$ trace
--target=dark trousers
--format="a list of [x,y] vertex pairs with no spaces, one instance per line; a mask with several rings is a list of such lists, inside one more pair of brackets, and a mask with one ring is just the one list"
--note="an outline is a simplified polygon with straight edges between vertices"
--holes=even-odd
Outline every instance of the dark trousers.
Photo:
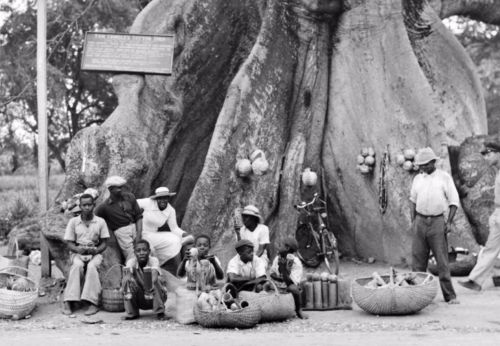
[[426,272],[428,264],[429,256],[431,249],[436,261],[441,288],[445,302],[457,298],[452,284],[450,271],[448,263],[448,246],[445,231],[445,222],[443,216],[435,217],[426,217],[417,215],[412,228],[413,233],[412,240],[412,261],[413,271],[422,272]]

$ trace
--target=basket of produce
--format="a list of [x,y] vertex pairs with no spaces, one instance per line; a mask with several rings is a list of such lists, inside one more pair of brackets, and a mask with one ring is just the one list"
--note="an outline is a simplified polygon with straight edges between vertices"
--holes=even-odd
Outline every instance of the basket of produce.
[[[477,255],[471,254],[458,261],[449,263],[449,267],[451,276],[468,276],[476,264],[477,262]],[[437,264],[433,263],[429,263],[428,267],[428,271],[434,275],[438,275]]]
[[375,315],[404,315],[416,313],[429,305],[436,296],[438,291],[438,286],[437,279],[433,276],[427,273],[417,273],[395,274],[392,269],[390,275],[386,276],[381,276],[376,272],[372,274],[372,277],[356,279],[353,284],[352,288],[353,298],[359,307],[368,312]]
[[[0,318],[23,318],[30,314],[35,306],[35,302],[38,295],[38,288],[33,276],[33,274],[24,268],[12,266],[0,269]],[[23,274],[18,274],[19,272],[23,272]]]
[[295,316],[295,305],[293,297],[291,293],[280,293],[275,283],[271,280],[264,280],[270,283],[274,290],[269,292],[263,291],[259,293],[248,291],[240,291],[239,295],[241,299],[247,301],[251,304],[254,304],[260,307],[262,311],[260,322],[266,322],[286,320],[287,319]]
[[202,326],[208,328],[252,328],[258,323],[261,317],[261,309],[256,304],[252,304],[238,299],[237,291],[232,284],[227,284],[220,290],[215,290],[208,293],[201,293],[193,309],[196,322]]

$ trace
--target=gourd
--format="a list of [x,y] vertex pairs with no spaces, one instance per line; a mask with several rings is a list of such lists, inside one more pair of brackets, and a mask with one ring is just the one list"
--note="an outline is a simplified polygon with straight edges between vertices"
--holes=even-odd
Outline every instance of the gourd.
[[253,163],[255,160],[260,158],[265,159],[265,155],[263,151],[259,149],[256,150],[251,153],[250,157],[250,161]]
[[309,169],[311,168],[306,168],[302,174],[302,181],[305,186],[312,186],[316,185],[317,181],[317,174],[314,172]]
[[405,161],[403,165],[403,169],[407,171],[411,171],[413,168],[413,163],[410,161]]
[[371,166],[375,164],[375,160],[373,156],[367,156],[364,160],[365,165]]
[[365,157],[369,155],[368,148],[362,148],[361,150],[361,154],[364,158]]
[[415,164],[413,164],[413,171],[419,171],[419,166]]
[[194,247],[190,249],[190,253],[191,257],[198,257],[198,253],[199,253],[197,248],[195,247]]
[[369,167],[367,165],[363,164],[359,166],[359,169],[362,174],[368,174],[370,171]]
[[358,155],[357,158],[357,163],[359,164],[363,164],[365,160],[364,156],[362,155]]
[[404,155],[402,154],[400,154],[396,156],[396,160],[397,164],[401,166],[405,163],[406,159]]
[[251,165],[253,172],[256,175],[262,175],[266,174],[269,168],[269,164],[268,161],[262,158],[259,158],[255,160]]
[[375,156],[375,152],[373,148],[371,147],[370,147],[366,150],[368,150],[368,156],[372,156],[373,157]]
[[412,149],[407,149],[406,151],[405,149],[404,155],[407,160],[413,160],[415,156],[415,151]]
[[236,168],[237,174],[241,177],[247,177],[251,174],[252,170],[252,164],[250,160],[246,159],[240,159],[242,160],[238,160],[236,164]]

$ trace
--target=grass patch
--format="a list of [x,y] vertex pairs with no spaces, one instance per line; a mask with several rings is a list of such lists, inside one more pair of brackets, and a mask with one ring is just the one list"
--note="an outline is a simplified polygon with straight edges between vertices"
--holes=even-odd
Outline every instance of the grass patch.
[[[4,240],[13,227],[30,218],[37,216],[39,208],[38,203],[39,200],[37,176],[0,176],[0,241]],[[56,195],[64,181],[64,175],[52,175],[49,181],[49,207],[51,206]]]

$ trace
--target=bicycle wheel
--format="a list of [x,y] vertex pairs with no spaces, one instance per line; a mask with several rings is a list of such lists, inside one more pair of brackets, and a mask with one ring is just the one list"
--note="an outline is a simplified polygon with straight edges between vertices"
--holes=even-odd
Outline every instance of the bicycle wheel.
[[324,239],[326,254],[326,258],[330,261],[334,260],[335,264],[335,275],[338,275],[339,271],[339,257],[337,243],[336,239],[332,232],[331,232],[326,228],[324,228],[323,231]]
[[301,224],[296,231],[296,239],[298,243],[299,247],[297,251],[298,258],[304,263],[305,266],[315,268],[319,266],[321,262],[319,255],[320,250],[317,246],[316,242],[313,237],[314,237],[309,228],[307,224]]

